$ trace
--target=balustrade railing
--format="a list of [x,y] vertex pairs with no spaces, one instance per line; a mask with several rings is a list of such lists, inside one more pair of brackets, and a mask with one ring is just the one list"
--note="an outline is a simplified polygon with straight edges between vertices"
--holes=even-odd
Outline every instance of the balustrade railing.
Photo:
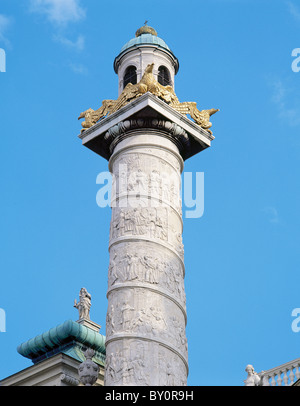
[[300,377],[300,357],[298,359],[291,361],[274,368],[259,373],[255,373],[253,366],[247,366],[246,371],[248,372],[248,376],[245,381],[245,386],[292,386]]
[[262,382],[262,386],[290,386],[297,381],[300,377],[300,370],[299,372],[300,364],[300,358],[289,362],[282,365],[260,373],[259,375]]

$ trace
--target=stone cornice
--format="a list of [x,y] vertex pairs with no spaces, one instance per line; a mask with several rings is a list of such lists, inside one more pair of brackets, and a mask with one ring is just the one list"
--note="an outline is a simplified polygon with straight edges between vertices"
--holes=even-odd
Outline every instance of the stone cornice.
[[113,152],[115,145],[132,131],[155,131],[161,135],[166,136],[173,140],[178,147],[183,159],[187,159],[211,145],[211,142],[214,138],[211,133],[203,129],[185,116],[175,110],[166,103],[148,92],[134,100],[116,112],[104,118],[90,128],[82,132],[79,137],[84,145],[103,157],[108,160]]

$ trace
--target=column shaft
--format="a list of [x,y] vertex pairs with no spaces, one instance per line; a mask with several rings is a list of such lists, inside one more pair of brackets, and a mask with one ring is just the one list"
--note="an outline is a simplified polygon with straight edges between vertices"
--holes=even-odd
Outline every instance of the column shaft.
[[108,303],[106,326],[106,362],[105,385],[159,386],[186,385],[188,371],[187,350],[187,341],[185,333],[186,319],[182,233],[182,221],[180,191],[183,161],[175,143],[162,132],[155,130],[140,129],[132,132],[116,145],[109,162],[109,167],[113,177],[112,213],[109,246],[110,258],[107,295]]

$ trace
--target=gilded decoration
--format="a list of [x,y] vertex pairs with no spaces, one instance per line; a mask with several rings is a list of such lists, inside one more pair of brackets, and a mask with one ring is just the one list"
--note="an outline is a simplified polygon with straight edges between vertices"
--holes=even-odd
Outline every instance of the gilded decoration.
[[147,92],[149,92],[156,96],[165,102],[175,110],[184,115],[189,115],[193,119],[195,123],[208,132],[212,133],[210,129],[212,125],[209,118],[214,114],[220,110],[218,109],[198,110],[196,102],[180,102],[171,86],[163,86],[154,78],[153,71],[154,63],[150,63],[146,68],[141,80],[136,84],[128,83],[120,95],[117,100],[104,100],[100,108],[96,110],[90,108],[87,110],[81,113],[78,119],[85,119],[82,123],[83,131],[91,127],[95,124],[102,118],[114,113],[135,99],[136,99]]

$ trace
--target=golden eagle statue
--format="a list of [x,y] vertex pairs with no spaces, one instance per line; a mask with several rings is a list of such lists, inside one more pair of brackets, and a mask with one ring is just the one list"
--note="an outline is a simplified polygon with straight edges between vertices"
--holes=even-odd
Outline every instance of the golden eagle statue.
[[212,125],[209,120],[211,115],[215,114],[220,109],[212,109],[199,111],[195,102],[186,102],[180,103],[172,87],[170,86],[163,86],[154,78],[153,71],[154,63],[147,65],[147,66],[141,80],[136,84],[128,83],[120,95],[117,100],[104,100],[101,107],[97,110],[89,109],[81,113],[78,119],[86,119],[82,123],[83,131],[91,127],[102,118],[115,112],[133,100],[146,93],[146,92],[150,92],[164,101],[170,106],[183,115],[188,115],[202,128],[212,133],[209,129]]

